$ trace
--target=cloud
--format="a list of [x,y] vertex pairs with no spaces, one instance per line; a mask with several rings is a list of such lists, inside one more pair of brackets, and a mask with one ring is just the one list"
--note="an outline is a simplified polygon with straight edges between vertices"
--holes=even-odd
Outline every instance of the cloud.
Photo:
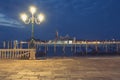
[[94,11],[96,9],[100,9],[105,8],[109,6],[111,4],[112,0],[99,0],[101,1],[97,0],[99,1],[95,0],[40,0],[40,2],[39,0],[37,4],[39,5],[39,4],[44,5],[48,5],[48,6],[52,8],[50,9],[57,9],[57,11],[63,10],[61,11],[65,10],[65,11],[69,9],[73,9],[74,11],[74,9],[79,10],[85,10],[83,11],[89,10],[93,10]]
[[5,15],[1,13],[0,14],[0,26],[12,27],[17,28],[23,28],[25,27],[16,20],[11,18],[10,18]]

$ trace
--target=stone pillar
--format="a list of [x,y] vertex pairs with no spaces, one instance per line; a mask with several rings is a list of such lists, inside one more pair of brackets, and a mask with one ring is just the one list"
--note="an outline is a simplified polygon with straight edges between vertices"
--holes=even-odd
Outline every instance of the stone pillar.
[[30,49],[30,55],[29,59],[31,60],[35,60],[36,58],[35,59],[36,50],[34,49]]

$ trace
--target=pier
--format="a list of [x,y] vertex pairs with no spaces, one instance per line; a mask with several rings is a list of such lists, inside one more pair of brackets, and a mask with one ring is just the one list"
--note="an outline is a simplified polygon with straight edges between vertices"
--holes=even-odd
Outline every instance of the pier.
[[54,56],[60,57],[64,57],[71,56],[69,57],[75,56],[79,56],[96,55],[107,55],[105,54],[112,55],[110,54],[115,55],[120,55],[120,41],[73,41],[75,40],[70,41],[68,40],[62,41],[58,40],[60,41],[35,41],[34,44],[35,48],[34,46],[34,54],[31,54],[32,51],[33,53],[33,49],[30,48],[30,42],[22,41],[17,41],[9,42],[11,41],[5,42],[5,41],[2,43],[3,45],[1,49],[0,50],[0,58],[10,59],[14,58],[15,59],[20,59],[20,57],[24,57],[23,56],[29,59],[30,59],[32,55],[35,58],[31,58],[34,59],[37,57],[39,57],[36,55],[40,55],[38,56],[41,57],[56,57]]
[[101,54],[105,55],[103,54],[109,54],[107,53],[111,54],[115,53],[113,54],[119,54],[120,52],[120,42],[118,41],[77,41],[72,43],[66,42],[60,42],[62,43],[58,42],[50,42],[52,43],[47,42],[43,43],[45,42],[37,42],[35,43],[36,47],[36,49],[38,49],[42,47],[44,47],[44,51],[47,55],[47,51],[49,55],[49,51],[51,48],[52,47],[54,55],[55,54],[57,54],[57,52],[61,51],[61,54],[63,54],[63,56],[67,54],[68,54],[67,52],[69,48],[70,53],[69,53],[71,56],[75,56],[73,55],[77,56],[77,54],[80,55],[88,55],[92,53],[93,55],[93,53],[96,54]]

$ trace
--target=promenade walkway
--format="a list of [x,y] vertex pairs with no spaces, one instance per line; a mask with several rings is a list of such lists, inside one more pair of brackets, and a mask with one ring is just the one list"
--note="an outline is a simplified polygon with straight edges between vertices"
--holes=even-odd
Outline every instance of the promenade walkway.
[[90,58],[85,57],[87,58],[56,58],[58,59],[53,58],[44,60],[0,60],[0,80],[120,80],[120,57],[93,57],[95,58],[89,57]]

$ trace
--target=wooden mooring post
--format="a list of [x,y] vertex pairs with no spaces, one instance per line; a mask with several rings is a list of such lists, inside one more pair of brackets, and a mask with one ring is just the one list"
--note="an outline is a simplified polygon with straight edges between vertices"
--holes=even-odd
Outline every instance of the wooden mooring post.
[[63,56],[65,56],[65,44],[63,44]]
[[56,41],[54,44],[54,54],[56,54]]
[[85,53],[87,56],[88,50],[88,42],[86,40],[85,49]]

